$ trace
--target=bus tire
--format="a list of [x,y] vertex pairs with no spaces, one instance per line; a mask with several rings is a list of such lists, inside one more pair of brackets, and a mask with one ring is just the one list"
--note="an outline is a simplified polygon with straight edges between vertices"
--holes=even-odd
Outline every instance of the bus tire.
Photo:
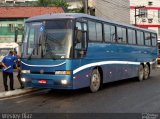
[[144,79],[144,68],[142,64],[141,63],[138,69],[138,80],[141,81]]
[[150,70],[148,64],[145,64],[144,67],[144,80],[148,79],[150,74]]
[[90,82],[90,91],[93,93],[97,92],[100,88],[101,82],[101,76],[98,69],[94,69],[92,72]]

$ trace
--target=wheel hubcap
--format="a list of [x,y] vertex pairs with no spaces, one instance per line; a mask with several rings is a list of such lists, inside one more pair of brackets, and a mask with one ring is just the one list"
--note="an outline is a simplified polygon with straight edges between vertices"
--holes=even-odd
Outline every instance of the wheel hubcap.
[[95,89],[98,88],[99,84],[100,80],[99,82],[99,76],[96,74],[94,74],[92,78],[92,84]]
[[149,70],[148,66],[145,66],[144,71],[144,78],[147,79],[149,75]]
[[144,72],[142,65],[139,70],[139,79],[140,81],[143,80]]

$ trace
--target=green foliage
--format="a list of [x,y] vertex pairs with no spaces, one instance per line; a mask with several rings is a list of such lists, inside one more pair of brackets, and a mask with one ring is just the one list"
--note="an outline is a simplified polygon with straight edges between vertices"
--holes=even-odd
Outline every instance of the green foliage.
[[35,4],[35,6],[44,6],[42,7],[52,6],[53,0],[38,0]]
[[50,6],[62,7],[65,9],[63,10],[68,10],[69,4],[64,0],[37,0],[39,1],[35,2],[35,6],[41,6],[45,7]]
[[74,13],[84,13],[84,8],[82,7],[83,8],[69,10],[69,12]]
[[58,7],[63,7],[65,11],[67,11],[69,6],[69,4],[64,0],[53,0],[53,4]]

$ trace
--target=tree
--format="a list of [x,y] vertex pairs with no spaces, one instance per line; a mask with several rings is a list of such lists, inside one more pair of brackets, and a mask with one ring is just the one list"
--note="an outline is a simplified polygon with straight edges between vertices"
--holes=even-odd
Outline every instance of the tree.
[[43,7],[52,6],[52,0],[38,0],[37,2],[36,0],[35,6],[39,6]]
[[68,10],[69,4],[64,0],[38,0],[35,4],[35,6],[41,6],[45,7],[50,6],[63,7],[65,11]]
[[58,7],[63,7],[65,11],[67,11],[69,6],[69,4],[64,0],[53,0],[53,4]]

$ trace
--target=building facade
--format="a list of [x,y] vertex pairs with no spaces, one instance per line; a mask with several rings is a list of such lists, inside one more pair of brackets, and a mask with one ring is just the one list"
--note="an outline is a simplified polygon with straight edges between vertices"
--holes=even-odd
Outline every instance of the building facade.
[[[22,30],[20,30],[24,28],[24,21],[28,18],[34,16],[43,14],[56,13],[62,13],[65,11],[60,7],[0,7],[0,43],[7,42],[14,42],[15,30],[16,29],[20,29],[19,31],[23,31]],[[20,40],[21,36],[21,34],[19,37]]]
[[115,1],[111,0],[93,0],[93,3],[91,4],[91,0],[89,0],[89,2],[92,6],[93,7],[95,7],[95,16],[101,17],[107,19],[116,21],[126,23],[128,23],[129,25],[130,21],[130,15],[129,4],[129,0],[113,0]]
[[[130,0],[130,23],[139,27],[142,27],[143,28],[155,30],[158,34],[158,40],[160,40],[160,0]],[[135,16],[136,14],[136,18]]]

